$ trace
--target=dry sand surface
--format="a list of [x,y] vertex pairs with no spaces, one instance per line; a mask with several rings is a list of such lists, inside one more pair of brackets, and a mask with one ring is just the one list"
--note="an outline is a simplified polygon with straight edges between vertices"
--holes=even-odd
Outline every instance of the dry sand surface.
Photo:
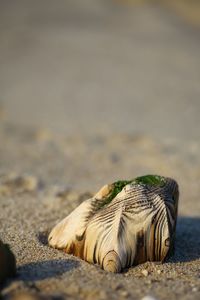
[[[1,36],[0,51],[0,186],[0,239],[10,245],[17,259],[17,276],[1,286],[2,299],[140,299],[151,300],[150,295],[158,300],[177,299],[186,300],[200,299],[200,152],[200,42],[198,29],[187,24],[172,12],[150,2],[132,7],[109,1],[87,1],[83,2],[59,1],[59,7],[52,1],[22,1],[14,2],[2,1],[0,5]],[[180,200],[175,253],[165,264],[147,263],[127,269],[121,274],[109,274],[99,268],[60,251],[49,248],[47,244],[47,234],[52,227],[104,184],[120,179],[132,178],[143,174],[159,174],[175,178],[180,185]]]
[[[198,180],[200,176],[200,162],[199,153],[200,145],[196,142],[180,145],[173,141],[162,142],[143,136],[120,135],[96,136],[91,138],[75,137],[57,137],[53,135],[44,135],[44,132],[37,132],[4,126],[0,134],[1,141],[7,141],[0,146],[1,160],[0,194],[1,198],[1,224],[0,235],[3,241],[9,242],[17,258],[18,274],[17,279],[9,281],[2,291],[3,296],[22,291],[30,291],[35,294],[45,294],[50,295],[56,299],[64,298],[93,299],[140,299],[147,294],[153,294],[159,299],[199,299],[200,292],[199,288],[200,248],[200,207],[199,198],[200,188]],[[48,247],[46,243],[46,237],[48,232],[56,222],[65,216],[82,201],[97,190],[104,183],[111,182],[119,178],[129,178],[148,173],[158,173],[176,178],[179,183],[181,193],[175,257],[163,264],[147,263],[128,269],[122,274],[115,275],[106,273],[97,266],[91,265],[74,257]]]

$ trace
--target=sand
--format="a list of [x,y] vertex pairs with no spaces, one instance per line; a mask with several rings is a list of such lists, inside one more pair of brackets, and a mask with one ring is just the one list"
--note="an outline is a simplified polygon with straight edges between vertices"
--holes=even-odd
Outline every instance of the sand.
[[[59,7],[49,0],[49,6],[45,2],[18,1],[18,5],[1,2],[0,17],[2,24],[0,28],[1,37],[0,50],[1,54],[0,85],[1,91],[0,126],[0,240],[9,243],[17,261],[17,276],[1,286],[2,299],[15,299],[17,294],[23,299],[34,299],[117,299],[140,299],[151,296],[158,300],[171,299],[195,300],[200,298],[200,161],[200,120],[199,116],[200,108],[200,53],[199,32],[173,13],[154,4],[133,7],[127,6],[114,6],[113,2],[95,1],[86,1],[85,5],[61,2]],[[157,174],[174,177],[180,185],[180,198],[175,255],[163,264],[147,263],[127,269],[121,274],[110,274],[77,258],[47,246],[47,236],[50,229],[85,199],[95,192],[104,184],[120,179],[128,179],[145,174]]]
[[[7,295],[22,291],[27,291],[52,297],[58,296],[65,299],[115,299],[119,298],[138,299],[150,294],[160,299],[198,299],[200,294],[199,286],[200,250],[200,220],[199,213],[200,209],[199,198],[200,187],[197,179],[200,177],[199,160],[199,143],[192,143],[183,147],[174,142],[164,142],[156,141],[145,136],[116,135],[108,136],[97,136],[93,138],[71,137],[58,137],[53,135],[47,139],[38,137],[38,132],[26,131],[15,128],[15,134],[8,134],[9,128],[3,126],[0,137],[7,142],[0,147],[1,157],[1,183],[0,187],[1,205],[0,217],[1,221],[0,235],[2,240],[9,243],[17,258],[17,277],[9,282],[3,287],[2,294]],[[148,173],[156,173],[170,176],[176,179],[180,186],[180,202],[175,255],[165,264],[147,263],[128,269],[124,273],[115,275],[104,272],[97,266],[91,265],[74,257],[48,247],[47,242],[47,234],[54,224],[65,216],[82,201],[95,192],[102,184],[113,181],[119,178],[129,178]]]

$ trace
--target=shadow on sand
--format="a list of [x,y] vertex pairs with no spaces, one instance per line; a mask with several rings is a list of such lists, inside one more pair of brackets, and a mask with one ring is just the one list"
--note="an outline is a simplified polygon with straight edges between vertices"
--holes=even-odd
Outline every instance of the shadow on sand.
[[26,264],[21,266],[17,269],[18,279],[20,280],[27,281],[31,281],[42,280],[54,277],[59,276],[76,268],[79,266],[79,262],[74,260],[68,259],[69,260],[63,259],[54,259],[56,260],[51,260],[36,262]]
[[198,259],[200,259],[200,217],[193,217],[179,216],[178,219],[176,234],[175,251],[174,255],[169,260],[169,261],[174,262],[187,262],[192,261]]

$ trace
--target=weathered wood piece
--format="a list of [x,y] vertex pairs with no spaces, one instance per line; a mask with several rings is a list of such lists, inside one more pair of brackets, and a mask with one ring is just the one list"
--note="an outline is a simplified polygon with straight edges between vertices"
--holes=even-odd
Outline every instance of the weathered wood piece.
[[167,256],[169,256],[174,247],[174,243],[177,215],[179,193],[177,183],[173,179],[155,175],[147,175],[127,181],[118,181],[112,184],[106,185],[93,197],[85,201],[81,204],[68,216],[54,227],[49,236],[49,245],[55,248],[64,249],[67,253],[75,255],[91,263],[97,263],[105,270],[112,272],[120,272],[125,268],[148,261],[164,261]]

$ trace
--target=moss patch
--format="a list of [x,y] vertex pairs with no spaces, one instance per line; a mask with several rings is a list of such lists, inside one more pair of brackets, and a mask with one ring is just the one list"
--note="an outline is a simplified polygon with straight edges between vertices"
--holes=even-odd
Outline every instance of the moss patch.
[[157,175],[144,175],[146,176],[141,176],[131,180],[123,180],[117,181],[112,184],[113,186],[113,188],[108,197],[105,198],[100,204],[98,208],[99,209],[110,203],[122,190],[126,185],[131,183],[135,184],[139,184],[153,186],[159,186],[161,187],[165,185],[165,181],[164,177]]
[[146,175],[144,176],[138,177],[133,180],[133,182],[137,183],[138,184],[143,184],[153,186],[159,186],[161,187],[165,185],[165,181],[164,177],[157,175]]
[[103,202],[101,202],[99,207],[97,208],[101,208],[108,204],[115,198],[118,193],[120,193],[123,188],[123,187],[132,182],[132,180],[126,181],[128,180],[122,180],[115,182],[112,184],[113,188],[110,193],[109,196],[104,199]]

